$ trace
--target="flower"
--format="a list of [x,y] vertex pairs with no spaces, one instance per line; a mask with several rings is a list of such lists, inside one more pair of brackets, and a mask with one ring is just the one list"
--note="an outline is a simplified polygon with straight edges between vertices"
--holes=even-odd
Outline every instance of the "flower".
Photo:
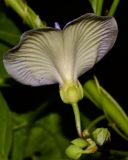
[[78,77],[86,72],[93,67],[95,63],[99,61],[112,47],[114,44],[117,36],[118,30],[117,23],[113,17],[103,16],[97,16],[91,13],[88,13],[68,23],[62,30],[58,28],[45,27],[45,28],[31,30],[24,33],[21,38],[19,44],[7,52],[4,57],[4,64],[7,71],[13,78],[22,83],[28,85],[34,86],[38,86],[50,84],[59,83],[60,87],[68,89],[67,85],[68,86],[73,86],[77,81]]

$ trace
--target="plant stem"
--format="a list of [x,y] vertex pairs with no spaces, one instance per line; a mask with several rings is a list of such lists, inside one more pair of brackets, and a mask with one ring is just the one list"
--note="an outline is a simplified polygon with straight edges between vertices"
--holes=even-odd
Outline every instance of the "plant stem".
[[128,135],[128,117],[124,111],[121,107],[113,98],[107,91],[100,86],[100,92],[99,94],[99,89],[98,89],[96,84],[95,81],[91,80],[90,80],[85,83],[84,88],[85,96],[91,100],[94,104],[96,104],[97,107],[105,112],[111,120],[122,132],[123,130],[123,132],[127,137]]
[[73,103],[72,106],[75,117],[76,128],[78,133],[79,137],[82,137],[81,125],[80,114],[79,110],[78,105],[77,103]]
[[104,115],[102,115],[96,118],[96,119],[91,122],[87,128],[87,130],[89,130],[94,126],[101,121],[107,117]]
[[113,2],[108,13],[108,16],[113,16],[115,12],[120,1],[121,0],[113,0]]
[[103,1],[104,0],[98,0],[97,3],[96,15],[97,14],[99,17],[102,13]]
[[123,131],[119,130],[119,128],[112,122],[111,121],[109,118],[108,119],[110,122],[109,126],[115,130],[121,137],[127,141],[128,141],[128,137],[123,133],[121,132]]
[[41,20],[37,14],[29,7],[25,1],[21,0],[5,0],[6,5],[11,7],[23,20],[25,24],[26,23],[29,27],[34,28],[40,28],[45,26],[46,25],[45,22],[41,21]]

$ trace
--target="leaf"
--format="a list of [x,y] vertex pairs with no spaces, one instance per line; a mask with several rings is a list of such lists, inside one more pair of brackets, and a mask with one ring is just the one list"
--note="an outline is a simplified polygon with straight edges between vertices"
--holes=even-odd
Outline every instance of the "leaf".
[[30,131],[33,126],[33,124],[35,120],[43,110],[47,107],[48,103],[46,102],[44,103],[43,103],[34,111],[22,114],[13,113],[13,127],[14,125],[13,129],[14,129],[13,135],[14,139],[13,137],[13,143],[11,156],[11,160],[23,160],[23,159],[25,156],[25,152],[27,143],[30,133]]
[[9,76],[6,71],[3,65],[3,53],[7,51],[9,48],[9,47],[1,43],[0,44],[0,78],[1,80],[4,79],[8,78]]
[[[3,63],[3,56],[6,51],[7,53],[7,51],[10,47],[11,46],[17,43],[19,39],[20,35],[20,32],[16,25],[12,20],[8,18],[4,12],[0,11],[0,79],[4,79],[9,77],[7,73],[4,68]],[[1,8],[0,6],[0,10],[2,10]]]
[[12,20],[8,18],[4,12],[0,12],[0,18],[1,16],[0,21],[0,40],[2,40],[2,41],[7,43],[13,45],[19,41],[20,33],[20,32],[16,25]]
[[26,128],[22,128],[18,130],[15,132],[14,131],[13,137],[14,135],[13,139],[13,143],[11,157],[12,155],[11,160],[23,160],[26,147],[25,147],[26,145],[29,133],[29,129],[25,127]]
[[46,160],[51,159],[60,160],[65,158],[65,150],[68,145],[68,141],[64,136],[62,132],[60,121],[61,121],[60,116],[54,113],[51,114],[46,116],[37,121],[33,126],[28,142],[26,153],[26,156],[29,157],[35,156],[37,159],[38,160]]
[[2,93],[0,93],[0,160],[7,160],[8,158],[9,153],[11,148],[12,138],[12,118],[11,113],[9,109],[7,103],[6,105],[6,100],[5,102],[3,95],[2,97]]
[[29,115],[30,115],[29,113],[25,114],[19,114],[13,113],[13,142],[11,156],[11,160],[23,160],[25,151],[26,148],[25,148],[27,141],[29,133],[28,123]]

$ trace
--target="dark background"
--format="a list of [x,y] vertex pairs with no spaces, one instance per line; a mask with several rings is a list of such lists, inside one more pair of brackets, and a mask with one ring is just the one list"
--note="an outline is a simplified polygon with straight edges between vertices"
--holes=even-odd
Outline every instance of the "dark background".
[[[128,45],[127,41],[128,35],[128,0],[121,0],[115,15],[114,15],[117,21],[119,29],[119,32],[117,40],[114,46],[110,52],[97,64],[95,66],[92,70],[80,77],[81,82],[84,83],[88,78],[92,78],[95,73],[101,85],[116,99],[126,112],[128,115],[128,102],[127,104],[128,96],[128,81],[127,72],[128,66],[127,51]],[[15,111],[20,113],[29,111],[34,109],[40,105],[44,100],[53,99],[53,102],[46,112],[50,112],[55,111],[59,112],[65,120],[67,118],[64,117],[70,117],[71,121],[65,121],[65,123],[71,123],[71,126],[74,122],[74,117],[72,116],[72,112],[70,108],[63,104],[59,98],[58,85],[45,86],[34,88],[26,86],[16,83],[13,87],[1,89],[11,109]],[[80,16],[85,13],[92,12],[92,8],[87,0],[65,0],[61,1],[51,0],[27,0],[28,5],[30,5],[35,12],[40,15],[41,18],[46,21],[48,26],[54,26],[54,22],[58,22],[62,28],[68,22]],[[28,27],[22,24],[22,21],[10,8],[6,8],[7,15],[11,18],[13,18],[19,27],[23,32],[29,29]],[[102,112],[96,110],[96,108],[89,102],[85,100],[80,104],[83,106],[88,103],[93,106],[88,106],[91,108],[87,108],[82,112],[88,113],[94,117]],[[112,1],[105,0],[103,11],[103,16],[105,12],[109,7]],[[116,138],[120,138],[118,136],[112,141],[116,141],[114,144],[118,143]],[[66,133],[71,135],[73,133],[69,132],[71,133]],[[122,142],[123,147],[125,142]]]

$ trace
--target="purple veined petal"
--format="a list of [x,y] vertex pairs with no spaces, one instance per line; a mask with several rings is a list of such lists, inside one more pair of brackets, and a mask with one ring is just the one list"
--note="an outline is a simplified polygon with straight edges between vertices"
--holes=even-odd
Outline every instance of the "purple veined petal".
[[79,76],[87,71],[109,51],[113,45],[117,36],[117,30],[118,32],[116,21],[111,17],[100,17],[93,14],[85,14],[79,18],[67,24],[63,30],[51,28],[45,27],[47,28],[32,30],[24,33],[19,44],[15,47],[6,53],[4,60],[4,64],[6,69],[11,76],[20,82],[24,84],[35,86],[57,83],[57,82],[62,85],[67,81],[76,81]]
[[46,27],[48,28],[32,30],[26,32],[22,35],[20,43],[16,46],[7,52],[4,57],[4,64],[7,71],[13,78],[22,83],[27,85],[38,86],[56,83],[61,83],[62,85],[63,81],[59,72],[59,67],[58,69],[57,61],[59,61],[63,54],[62,47],[63,42],[62,41],[62,31],[58,30],[59,29],[50,28]]
[[113,17],[105,16],[96,16],[95,14],[89,13],[88,13],[70,22],[65,26],[64,31],[64,33],[65,51],[68,55],[70,50],[70,62],[73,57],[75,57],[75,60],[73,65],[74,69],[74,80],[78,78],[78,77],[86,72],[94,66],[94,64],[104,57],[105,54],[111,49],[114,44],[117,37],[118,31],[117,23]]

